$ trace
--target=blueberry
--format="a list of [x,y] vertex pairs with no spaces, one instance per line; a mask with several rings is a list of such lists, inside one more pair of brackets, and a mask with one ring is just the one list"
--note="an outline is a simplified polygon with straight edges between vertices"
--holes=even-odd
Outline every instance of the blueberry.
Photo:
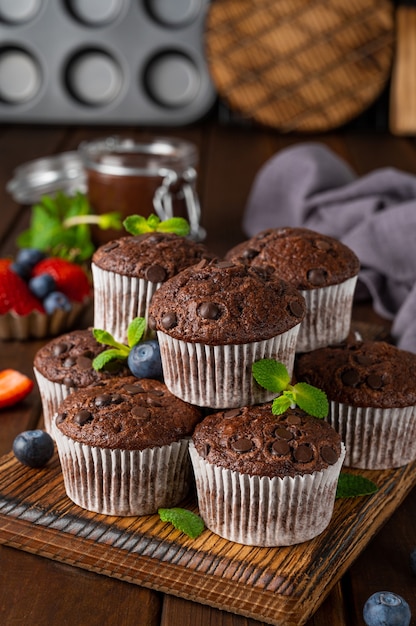
[[367,599],[363,609],[363,617],[367,626],[409,626],[411,618],[411,612],[408,603],[400,596],[392,592],[384,591],[375,593]]
[[23,264],[29,266],[32,268],[43,259],[46,257],[45,253],[38,249],[34,248],[23,248],[18,251],[16,258],[16,263]]
[[16,274],[26,281],[28,280],[32,271],[32,266],[23,262],[13,261],[10,266],[10,269]]
[[131,348],[128,358],[128,366],[133,375],[139,378],[162,378],[162,368],[159,344],[156,339],[152,339],[140,342]]
[[13,444],[13,452],[17,459],[23,464],[33,468],[40,468],[46,465],[52,457],[54,453],[54,444],[52,438],[47,432],[40,429],[24,431],[15,437]]
[[69,299],[66,295],[61,292],[57,291],[51,291],[43,300],[43,305],[45,310],[47,314],[53,314],[57,310],[62,310],[66,312],[70,312],[72,305]]
[[53,277],[49,274],[44,273],[34,277],[29,280],[28,285],[31,292],[38,298],[42,300],[50,293],[56,289],[56,283]]

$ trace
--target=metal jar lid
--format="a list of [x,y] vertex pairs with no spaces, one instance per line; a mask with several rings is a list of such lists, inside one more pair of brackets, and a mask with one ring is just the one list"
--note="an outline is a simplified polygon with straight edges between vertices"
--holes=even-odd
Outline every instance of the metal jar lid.
[[86,176],[82,159],[77,151],[70,151],[53,156],[30,161],[19,166],[14,170],[12,179],[7,183],[6,188],[16,202],[20,203],[29,204],[36,202],[44,195],[50,195],[60,191],[71,194],[77,191],[86,192]]

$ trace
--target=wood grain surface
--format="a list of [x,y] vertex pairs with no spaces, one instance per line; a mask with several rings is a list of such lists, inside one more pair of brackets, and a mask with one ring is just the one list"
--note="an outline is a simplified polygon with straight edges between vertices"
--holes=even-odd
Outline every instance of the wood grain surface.
[[389,0],[296,0],[218,0],[210,6],[206,22],[205,37],[206,56],[212,77],[219,94],[233,110],[245,117],[281,131],[316,132],[336,128],[357,116],[370,106],[385,87],[390,76],[394,47],[394,34],[393,3]]
[[[378,493],[370,496],[337,500],[331,524],[319,537],[299,545],[282,548],[255,548],[226,541],[206,529],[198,539],[192,540],[169,525],[162,523],[157,515],[124,518],[99,515],[83,510],[66,497],[57,454],[44,470],[33,470],[22,465],[9,453],[0,460],[0,543],[88,570],[252,618],[277,626],[299,626],[307,621],[323,601],[325,597],[375,533],[400,504],[416,481],[416,463],[395,470],[365,472],[379,487]],[[195,501],[190,497],[183,505],[196,511]]]

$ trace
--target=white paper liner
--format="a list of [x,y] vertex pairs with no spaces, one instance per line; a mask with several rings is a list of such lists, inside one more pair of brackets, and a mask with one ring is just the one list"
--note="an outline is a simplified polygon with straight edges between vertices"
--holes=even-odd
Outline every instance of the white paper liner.
[[52,427],[57,446],[67,495],[76,504],[85,509],[102,514],[121,516],[138,516],[156,513],[159,507],[172,507],[179,503],[186,495],[190,486],[191,470],[188,452],[189,439],[186,438],[168,445],[141,450],[115,450],[89,446],[75,441],[62,434],[53,420]]
[[214,408],[229,408],[268,402],[278,394],[266,390],[256,383],[252,374],[252,363],[260,359],[269,358],[284,362],[291,376],[293,369],[296,342],[300,323],[288,331],[268,340],[238,345],[209,346],[204,344],[184,342],[173,338],[162,332],[157,333],[160,347],[164,379],[166,386],[174,395],[191,404]]
[[82,314],[90,303],[90,298],[86,298],[82,303],[72,301],[72,309],[68,312],[61,310],[55,311],[51,316],[37,311],[33,311],[27,315],[21,316],[11,311],[0,316],[0,340],[23,340],[57,336],[73,328]]
[[199,455],[191,440],[189,450],[195,476],[199,511],[208,529],[224,538],[237,543],[266,547],[292,545],[307,541],[320,534],[328,525],[332,516],[338,479],[345,454],[345,448],[343,444],[340,457],[335,464],[322,471],[293,477],[275,478],[251,476],[210,464]]
[[152,296],[162,283],[155,283],[139,278],[127,276],[104,270],[92,263],[91,267],[94,287],[94,327],[110,332],[117,341],[125,343],[128,324],[136,317],[148,318],[148,310]]
[[327,420],[340,434],[346,446],[346,456],[344,464],[350,467],[378,470],[400,467],[416,459],[416,407],[412,406],[400,408],[388,408],[354,407],[331,401],[330,410]]
[[34,373],[39,389],[42,406],[45,430],[52,436],[52,421],[53,417],[57,411],[60,404],[74,389],[66,386],[63,384],[48,380],[34,367]]
[[296,352],[306,352],[333,344],[339,343],[345,340],[350,331],[353,299],[357,279],[357,275],[337,285],[300,291],[306,302],[306,314],[301,324],[296,347]]

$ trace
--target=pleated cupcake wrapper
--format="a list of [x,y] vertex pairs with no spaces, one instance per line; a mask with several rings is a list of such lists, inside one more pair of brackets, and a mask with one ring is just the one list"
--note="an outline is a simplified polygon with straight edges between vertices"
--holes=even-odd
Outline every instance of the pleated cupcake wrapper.
[[329,345],[339,343],[346,339],[350,331],[352,307],[357,275],[337,285],[308,290],[300,290],[306,302],[306,314],[299,330],[296,352],[306,352]]
[[296,342],[300,324],[287,331],[269,340],[238,345],[209,346],[204,344],[184,342],[173,338],[162,332],[157,333],[160,347],[165,385],[174,395],[191,404],[214,408],[230,408],[267,402],[277,396],[258,385],[252,375],[252,363],[265,357],[284,362],[291,376],[294,360]]
[[74,389],[60,383],[54,382],[49,380],[45,377],[34,367],[34,372],[40,394],[43,412],[44,424],[45,430],[53,437],[52,426],[52,421],[53,417],[57,411],[60,404]]
[[251,476],[210,464],[199,455],[191,441],[190,446],[190,454],[195,476],[199,511],[208,529],[224,538],[237,543],[265,547],[293,545],[307,541],[320,534],[328,525],[332,516],[338,479],[345,453],[344,445],[337,463],[322,471],[293,477],[275,478]]
[[125,343],[129,323],[136,317],[148,317],[148,310],[151,298],[162,283],[153,283],[143,279],[123,275],[101,269],[92,263],[91,267],[92,271],[94,288],[94,327],[110,332],[117,341]]
[[18,315],[12,311],[0,316],[0,340],[23,340],[57,336],[73,328],[83,313],[90,302],[90,298],[86,298],[82,303],[78,302],[72,302],[72,306],[70,311],[57,310],[53,314],[49,315],[37,311],[33,311],[27,315]]
[[74,441],[62,434],[53,421],[53,429],[63,474],[65,489],[68,496],[78,506],[91,511],[108,515],[121,516],[138,516],[156,513],[159,507],[172,507],[179,503],[185,496],[189,488],[191,471],[188,453],[188,438],[163,446],[141,450],[113,450],[90,446]]
[[328,421],[339,433],[346,446],[346,452],[345,465],[351,467],[376,470],[400,467],[416,459],[416,407],[390,408],[355,407],[331,401]]

